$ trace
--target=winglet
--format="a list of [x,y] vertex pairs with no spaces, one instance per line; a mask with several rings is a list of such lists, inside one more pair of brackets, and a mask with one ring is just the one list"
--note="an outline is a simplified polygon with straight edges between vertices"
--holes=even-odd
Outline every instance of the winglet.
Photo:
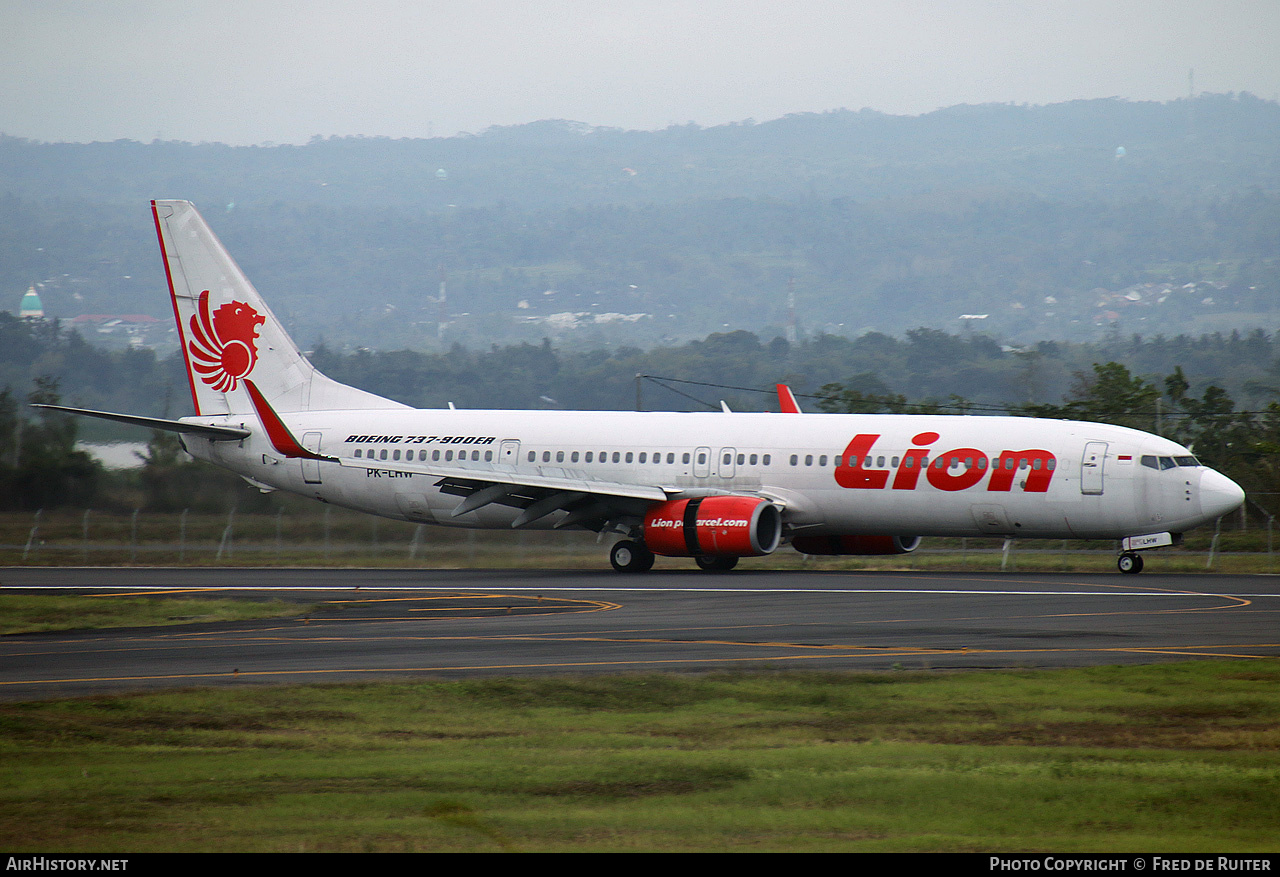
[[337,462],[336,458],[319,455],[301,446],[267,401],[261,392],[251,379],[246,378],[242,380],[248,392],[256,412],[274,448],[285,457]]
[[783,413],[802,413],[793,393],[788,385],[780,383],[776,385],[778,396],[780,411]]

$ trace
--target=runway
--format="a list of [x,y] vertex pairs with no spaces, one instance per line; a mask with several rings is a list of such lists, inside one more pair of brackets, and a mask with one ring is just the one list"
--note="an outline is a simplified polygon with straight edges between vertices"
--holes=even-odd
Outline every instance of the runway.
[[747,572],[719,575],[679,571],[621,577],[611,571],[24,568],[0,570],[0,588],[7,592],[183,595],[280,599],[311,606],[308,616],[286,620],[0,637],[0,700],[18,701],[176,687],[400,680],[508,675],[747,670],[869,670],[1058,667],[1218,658],[1280,658],[1280,576],[823,572]]

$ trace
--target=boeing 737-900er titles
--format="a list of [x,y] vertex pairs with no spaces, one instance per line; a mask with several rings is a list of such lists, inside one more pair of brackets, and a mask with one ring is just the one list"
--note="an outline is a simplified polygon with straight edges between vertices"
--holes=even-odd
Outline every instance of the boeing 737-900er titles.
[[610,557],[618,571],[647,571],[656,555],[692,557],[703,570],[730,570],[741,556],[767,555],[786,542],[807,554],[893,554],[913,551],[922,536],[1118,539],[1120,571],[1139,572],[1142,550],[1176,543],[1184,530],[1216,520],[1244,502],[1239,485],[1199,463],[1189,450],[1159,436],[1106,424],[1010,417],[828,414],[803,414],[788,388],[779,385],[780,414],[454,410],[418,410],[326,378],[305,358],[190,202],[154,200],[152,207],[196,415],[173,420],[45,406],[180,433],[187,453],[236,472],[261,490],[287,490],[326,502],[406,521],[472,528],[578,528],[619,536]]

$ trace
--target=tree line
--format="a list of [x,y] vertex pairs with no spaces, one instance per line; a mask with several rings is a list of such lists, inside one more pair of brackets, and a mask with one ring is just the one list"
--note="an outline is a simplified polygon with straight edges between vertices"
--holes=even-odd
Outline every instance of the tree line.
[[[628,409],[641,405],[647,410],[718,410],[722,401],[736,411],[775,410],[774,383],[789,382],[810,411],[1017,415],[1077,419],[1120,424],[1163,435],[1188,446],[1206,463],[1236,479],[1268,509],[1280,492],[1280,340],[1263,332],[1144,338],[1133,336],[1086,346],[1049,342],[1015,349],[985,337],[919,329],[899,338],[873,333],[854,339],[823,335],[791,343],[780,337],[765,341],[746,331],[719,333],[680,346],[578,352],[558,350],[548,341],[471,350],[457,345],[445,353],[361,350],[343,355],[320,344],[310,357],[323,372],[338,380],[417,407]],[[138,440],[139,430],[33,409],[27,403],[42,402],[171,417],[191,413],[184,366],[178,356],[158,357],[150,350],[102,351],[57,324],[21,321],[0,312],[0,505],[8,509],[101,504],[160,510],[185,507],[219,510],[234,502],[246,508],[269,502],[235,477],[186,458],[172,434],[152,434],[139,469],[127,474],[105,472],[77,444],[82,437]]]

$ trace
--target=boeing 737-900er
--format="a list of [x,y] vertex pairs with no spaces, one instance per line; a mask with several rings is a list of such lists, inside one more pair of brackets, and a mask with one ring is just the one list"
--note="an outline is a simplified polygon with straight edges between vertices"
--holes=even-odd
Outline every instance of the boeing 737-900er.
[[1118,540],[1120,571],[1140,572],[1143,550],[1176,544],[1185,530],[1213,521],[1242,505],[1244,493],[1234,481],[1200,464],[1190,450],[1155,434],[1098,423],[1013,417],[802,413],[788,389],[778,387],[782,413],[693,413],[415,409],[324,377],[304,356],[190,202],[153,200],[152,208],[196,414],[176,420],[45,406],[179,433],[187,453],[237,473],[262,490],[285,490],[337,505],[410,522],[468,528],[578,528],[618,537],[609,560],[619,572],[645,572],[658,555],[693,558],[703,570],[729,570],[744,556],[768,555],[787,543],[806,555],[897,554],[914,550],[924,536]]

